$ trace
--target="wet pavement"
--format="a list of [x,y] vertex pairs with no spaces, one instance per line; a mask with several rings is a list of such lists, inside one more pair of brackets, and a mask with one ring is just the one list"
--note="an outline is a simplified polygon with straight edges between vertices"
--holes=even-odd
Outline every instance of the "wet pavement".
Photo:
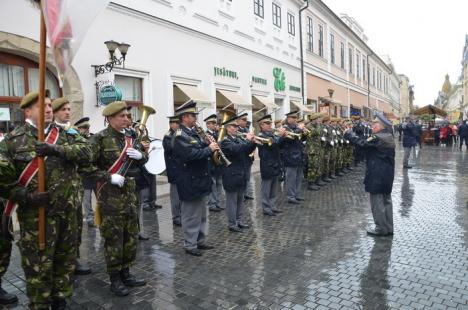
[[[262,216],[259,200],[259,173],[255,174],[256,199],[247,204],[246,216],[251,228],[242,234],[230,233],[227,229],[227,221],[224,213],[209,213],[209,243],[217,247],[199,258],[186,255],[183,250],[180,228],[173,228],[167,194],[157,201],[165,206],[156,212],[145,212],[144,232],[152,239],[140,243],[137,262],[132,271],[148,280],[148,286],[131,289],[131,295],[123,298],[113,297],[109,290],[102,250],[103,242],[97,229],[84,229],[82,252],[94,270],[93,275],[78,277],[70,309],[335,309],[468,309],[468,211],[466,204],[468,197],[468,152],[436,147],[426,147],[412,156],[413,170],[401,170],[402,149],[398,149],[393,198],[395,230],[394,237],[373,238],[366,235],[365,228],[371,219],[368,197],[362,188],[363,166],[317,192],[302,191],[306,200],[302,206],[294,206],[281,202],[282,214],[276,217]],[[26,303],[24,276],[19,266],[18,252],[15,245],[12,262],[3,282],[5,290],[18,294],[21,303],[13,308],[22,309]]]

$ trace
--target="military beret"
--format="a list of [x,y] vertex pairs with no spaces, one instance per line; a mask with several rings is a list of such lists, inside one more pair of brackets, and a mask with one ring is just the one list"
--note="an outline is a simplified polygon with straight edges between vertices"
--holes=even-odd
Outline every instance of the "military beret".
[[266,115],[262,117],[257,121],[259,124],[266,123],[270,123],[272,122],[272,118],[271,115]]
[[84,127],[88,127],[90,126],[89,122],[90,118],[88,117],[84,117],[75,122],[74,126],[78,128]]
[[122,111],[122,110],[127,109],[127,105],[125,101],[114,101],[105,107],[102,113],[102,115],[106,117],[108,116],[112,116]]
[[300,111],[296,110],[294,111],[292,111],[285,114],[287,117],[298,117],[298,112]]
[[204,122],[213,122],[217,123],[217,115],[215,114],[213,114],[204,119]]
[[69,101],[66,97],[63,97],[56,99],[52,101],[52,106],[53,112],[55,112],[61,108],[61,107],[67,103],[69,103]]
[[323,121],[325,122],[330,121],[330,117],[328,115],[324,115],[323,117]]
[[[39,96],[39,92],[37,91],[32,91],[25,95],[22,99],[20,106],[21,109],[24,109],[35,103],[38,100]],[[46,98],[50,98],[50,92],[47,88],[45,91],[45,96]]]
[[309,119],[312,121],[313,120],[319,119],[319,118],[323,117],[323,115],[319,113],[315,113],[311,115],[310,115]]

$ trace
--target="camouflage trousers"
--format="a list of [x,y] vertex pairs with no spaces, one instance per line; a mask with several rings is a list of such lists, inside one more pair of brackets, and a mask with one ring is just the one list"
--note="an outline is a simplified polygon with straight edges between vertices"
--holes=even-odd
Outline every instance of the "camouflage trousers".
[[71,297],[72,293],[72,277],[75,269],[76,251],[76,215],[72,204],[63,207],[64,211],[60,213],[49,214],[46,209],[46,241],[45,250],[40,251],[38,245],[38,212],[36,208],[32,209],[27,207],[19,206],[18,211],[18,219],[20,227],[20,239],[18,243],[22,259],[22,265],[26,280],[27,295],[30,302],[29,307],[32,309],[48,309],[54,299],[65,299]]
[[343,167],[344,158],[345,154],[344,148],[340,145],[341,146],[337,147],[337,151],[336,166],[336,170],[342,169]]
[[330,149],[329,164],[329,169],[328,174],[334,175],[336,171],[337,163],[337,147],[332,147],[334,148]]
[[[132,265],[136,258],[137,247],[139,227],[138,226],[138,218],[136,208],[131,207],[128,213],[106,214],[102,214],[102,222],[100,226],[101,235],[104,239],[105,258],[107,266],[107,271],[109,274],[117,272]],[[105,206],[100,207],[105,209]]]
[[323,156],[322,167],[321,172],[322,176],[328,176],[330,171],[330,157],[332,148],[327,146],[323,148]]
[[307,176],[307,180],[310,184],[312,181],[312,183],[316,182],[321,175],[323,170],[322,167],[324,159],[323,158],[323,149],[321,148],[317,148],[313,153],[309,153],[308,156],[308,164],[307,169],[308,167]]
[[76,234],[77,232],[76,241],[76,254],[77,258],[80,258],[80,247],[82,240],[83,218],[83,214],[82,205],[83,199],[84,189],[82,185],[80,185],[80,186],[75,198],[74,197],[75,205],[76,219],[77,227]]
[[[0,235],[0,281],[1,283],[1,279],[6,272],[8,268],[10,260],[12,247],[12,242],[8,239]],[[1,198],[0,201],[0,211],[2,215],[4,211],[4,202]]]

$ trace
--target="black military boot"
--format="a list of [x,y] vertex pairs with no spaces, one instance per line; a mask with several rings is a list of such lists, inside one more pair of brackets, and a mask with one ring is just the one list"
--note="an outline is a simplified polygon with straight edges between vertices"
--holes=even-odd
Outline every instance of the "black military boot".
[[136,278],[134,275],[130,274],[129,268],[125,268],[120,271],[120,276],[122,281],[125,286],[134,287],[142,286],[146,285],[146,281],[145,280]]
[[332,181],[329,177],[328,179],[328,176],[324,175],[322,178],[322,181],[326,183],[330,183]]
[[115,272],[110,275],[110,282],[111,280],[110,288],[111,292],[112,292],[117,296],[121,297],[126,296],[130,293],[129,292],[127,288],[122,281],[121,277],[119,272]]
[[336,176],[342,176],[345,174],[340,170],[342,169],[338,170],[337,169]]
[[332,180],[338,178],[336,176],[330,173],[328,177],[328,178]]
[[0,281],[0,305],[5,305],[14,303],[18,302],[18,299],[16,295],[8,293],[1,287],[1,279]]
[[322,178],[318,178],[315,183],[316,185],[322,187],[320,186],[324,186],[327,184],[320,179]]
[[54,299],[52,303],[51,309],[54,310],[62,310],[66,309],[66,304],[67,304],[65,300],[63,299]]
[[320,189],[321,188],[314,183],[310,182],[308,185],[307,190],[312,191],[316,191]]

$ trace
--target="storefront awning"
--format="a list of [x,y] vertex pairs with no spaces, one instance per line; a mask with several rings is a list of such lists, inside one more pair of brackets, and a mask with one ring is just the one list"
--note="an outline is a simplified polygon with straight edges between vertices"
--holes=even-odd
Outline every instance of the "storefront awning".
[[254,100],[256,100],[261,104],[265,106],[267,108],[273,109],[277,109],[278,107],[274,102],[270,101],[267,97],[258,95],[253,95]]
[[252,107],[252,104],[251,104],[243,99],[242,97],[238,95],[238,93],[232,91],[224,90],[217,89],[218,92],[230,102],[230,103],[236,105],[234,106]]
[[300,102],[299,101],[291,100],[291,103],[294,105],[300,110],[304,113],[309,114],[313,112],[313,111],[304,105]]
[[198,87],[191,85],[183,84],[179,84],[175,83],[174,85],[181,91],[189,98],[197,102],[198,103],[210,103],[212,102],[207,95],[202,92]]

